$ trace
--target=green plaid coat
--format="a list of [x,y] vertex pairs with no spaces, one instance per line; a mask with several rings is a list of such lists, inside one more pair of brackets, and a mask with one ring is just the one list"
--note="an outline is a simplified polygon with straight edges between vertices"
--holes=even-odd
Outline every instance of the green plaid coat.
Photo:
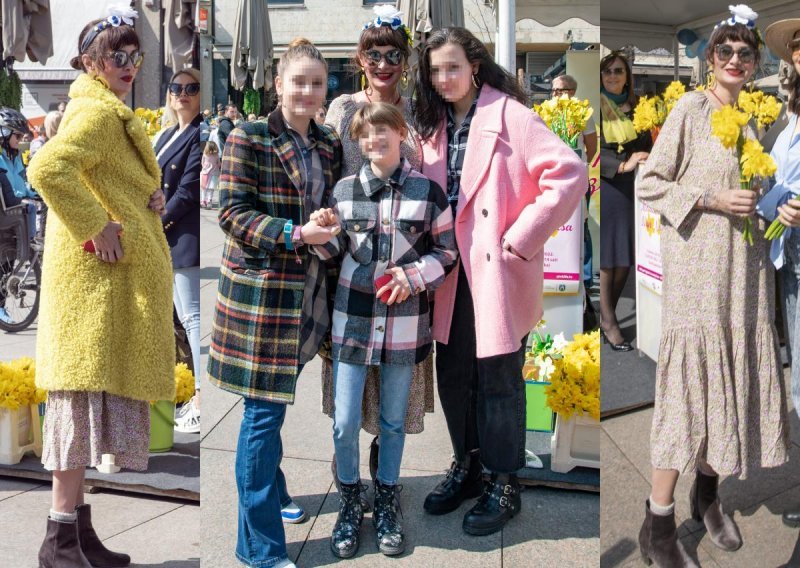
[[[229,135],[225,145],[220,178],[220,225],[226,234],[217,299],[213,321],[208,370],[209,381],[219,387],[244,396],[281,403],[293,403],[299,364],[300,336],[302,305],[308,259],[308,247],[300,247],[296,254],[277,242],[288,218],[296,225],[305,222],[312,211],[305,211],[301,177],[292,142],[280,112],[275,110],[266,121],[244,124]],[[341,141],[332,130],[313,124],[311,135],[315,138],[325,180],[323,206],[327,204],[334,186],[340,176],[342,153]]]

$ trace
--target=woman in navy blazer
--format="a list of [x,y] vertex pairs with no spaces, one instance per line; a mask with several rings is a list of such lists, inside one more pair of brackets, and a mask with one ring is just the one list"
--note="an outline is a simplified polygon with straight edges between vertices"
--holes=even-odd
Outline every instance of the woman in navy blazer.
[[189,67],[174,74],[169,84],[165,112],[169,121],[177,124],[164,131],[156,142],[155,150],[162,173],[162,186],[166,199],[166,211],[162,216],[163,227],[171,250],[174,275],[174,302],[177,313],[187,333],[191,350],[197,391],[192,400],[179,409],[176,419],[176,429],[185,432],[200,432],[199,391],[200,385],[198,373],[200,366],[199,339],[200,315],[199,292],[200,182],[202,147],[200,140],[200,72]]

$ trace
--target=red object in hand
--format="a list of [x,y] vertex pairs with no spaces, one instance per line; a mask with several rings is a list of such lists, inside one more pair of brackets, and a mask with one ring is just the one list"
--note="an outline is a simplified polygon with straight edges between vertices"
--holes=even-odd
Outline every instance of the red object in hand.
[[[391,274],[385,274],[375,280],[375,290],[376,292],[391,281],[393,277]],[[383,303],[387,303],[391,295],[391,290],[387,290],[380,298]]]

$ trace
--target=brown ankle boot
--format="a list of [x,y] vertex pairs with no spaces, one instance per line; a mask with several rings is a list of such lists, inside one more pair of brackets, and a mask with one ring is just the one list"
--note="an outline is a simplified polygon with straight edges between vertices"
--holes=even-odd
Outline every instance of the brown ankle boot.
[[677,537],[677,533],[674,512],[667,516],[656,515],[650,511],[650,500],[646,500],[646,516],[640,531],[639,538],[640,551],[644,562],[648,565],[654,564],[660,568],[699,568],[698,564],[687,554]]
[[88,560],[93,568],[123,568],[129,566],[130,562],[129,555],[110,551],[104,546],[93,528],[91,521],[91,512],[90,505],[84,504],[76,507],[78,532],[79,541],[81,550]]
[[76,522],[63,522],[48,518],[46,534],[38,555],[39,568],[93,568],[82,552],[79,543]]
[[728,551],[738,550],[742,545],[742,538],[738,528],[731,516],[724,513],[717,495],[718,476],[709,476],[697,471],[695,481],[690,492],[690,501],[693,520],[704,523],[711,540],[718,548]]

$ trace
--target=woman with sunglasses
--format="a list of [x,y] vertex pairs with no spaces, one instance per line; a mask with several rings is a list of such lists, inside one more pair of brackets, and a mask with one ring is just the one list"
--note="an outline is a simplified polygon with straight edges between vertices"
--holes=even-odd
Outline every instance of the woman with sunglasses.
[[173,75],[168,86],[165,114],[168,123],[173,125],[160,136],[155,146],[155,150],[162,173],[162,188],[166,198],[166,210],[162,217],[163,226],[171,251],[174,278],[173,285],[174,306],[186,332],[191,350],[196,389],[195,394],[190,401],[183,405],[176,413],[176,430],[189,433],[200,433],[200,302],[199,293],[200,185],[200,173],[202,166],[202,146],[200,142],[200,126],[202,119],[200,112],[200,89],[201,73],[196,69],[188,68],[179,71]]
[[83,488],[85,469],[100,464],[102,454],[115,454],[117,466],[140,471],[147,470],[149,439],[149,400],[173,399],[175,354],[171,299],[172,289],[170,255],[160,217],[164,212],[164,198],[159,186],[160,168],[141,121],[125,103],[142,61],[132,9],[111,8],[109,18],[90,22],[78,36],[78,54],[70,64],[82,72],[70,87],[68,104],[57,136],[34,155],[28,173],[31,184],[36,187],[49,207],[37,342],[36,385],[48,391],[44,428],[43,466],[52,472],[52,506],[38,559],[40,567],[121,567],[130,564],[130,556],[108,551],[93,530],[89,505],[84,503]]
[[[713,545],[730,552],[742,546],[742,538],[732,516],[724,512],[717,493],[718,475],[745,477],[753,470],[780,466],[788,460],[788,429],[785,398],[775,325],[774,271],[767,261],[769,243],[764,239],[765,222],[753,216],[758,192],[740,189],[737,151],[724,148],[711,129],[713,111],[736,103],[739,93],[758,66],[760,41],[755,25],[756,14],[745,6],[735,6],[733,16],[718,25],[710,37],[707,58],[712,82],[705,90],[687,93],[673,108],[644,167],[638,187],[639,198],[661,215],[661,247],[663,263],[662,332],[658,361],[655,406],[651,434],[652,493],[646,503],[646,516],[638,537],[642,556],[660,566],[696,566],[677,539],[674,494],[680,473],[695,475],[689,498],[692,518],[704,524]],[[742,238],[747,217],[753,222],[753,246]],[[744,127],[747,138],[755,137],[752,128]]]
[[601,189],[600,193],[602,217],[600,225],[600,279],[601,335],[614,351],[630,351],[634,348],[623,336],[616,314],[616,308],[629,275],[630,268],[634,263],[634,184],[636,167],[646,159],[652,143],[649,132],[637,135],[631,120],[638,98],[634,93],[633,77],[628,59],[620,53],[613,52],[601,60],[600,66],[601,82],[601,120],[600,157]]
[[[369,102],[383,102],[395,105],[401,110],[408,126],[414,124],[410,99],[401,95],[400,88],[408,85],[408,61],[411,51],[408,31],[401,19],[402,13],[391,6],[374,7],[375,19],[367,24],[360,35],[355,61],[364,74],[364,89],[352,95],[344,94],[332,101],[326,117],[326,123],[334,128],[341,138],[344,154],[342,177],[357,175],[365,161],[357,140],[350,137],[350,126],[358,109]],[[434,410],[432,355],[414,368],[405,427],[405,434],[421,433],[424,428],[424,414]],[[380,375],[378,367],[371,367],[367,375],[363,399],[362,428],[374,437],[370,450],[370,470],[374,481],[378,467],[380,425],[379,416]],[[413,169],[421,172],[421,145],[414,129],[410,126],[401,147],[401,156],[407,160]],[[331,360],[325,356],[323,367],[323,411],[333,419],[333,377]]]

